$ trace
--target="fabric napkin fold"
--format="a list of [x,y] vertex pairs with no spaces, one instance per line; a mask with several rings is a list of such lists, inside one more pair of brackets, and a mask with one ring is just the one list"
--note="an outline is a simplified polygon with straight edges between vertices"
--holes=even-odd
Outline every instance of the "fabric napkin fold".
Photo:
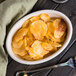
[[[28,12],[29,12],[37,1],[38,0],[7,0],[3,1],[0,5],[0,76],[6,76],[6,72],[8,61],[8,56],[5,51],[4,46],[3,48],[5,38],[6,32],[6,26],[8,26],[8,28],[9,30],[9,28],[13,26],[14,23],[22,17]],[[10,31],[8,30],[7,31]]]

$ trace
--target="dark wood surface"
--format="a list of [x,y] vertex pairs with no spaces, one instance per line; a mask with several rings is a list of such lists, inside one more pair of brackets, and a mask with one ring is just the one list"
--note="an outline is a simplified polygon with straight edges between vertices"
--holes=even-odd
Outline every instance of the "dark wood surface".
[[[15,76],[15,73],[20,70],[29,70],[36,69],[49,66],[62,62],[66,61],[67,59],[71,57],[76,55],[76,42],[70,47],[72,48],[69,48],[70,44],[76,39],[76,0],[69,0],[67,3],[63,4],[57,4],[50,0],[38,0],[38,1],[34,7],[30,12],[33,12],[38,10],[47,9],[54,9],[64,13],[65,14],[71,19],[73,26],[73,35],[71,40],[69,44],[65,50],[59,55],[53,59],[49,61],[42,64],[30,66],[31,65],[23,65],[16,62],[9,57],[9,61],[7,69],[7,75],[5,76]],[[33,76],[76,76],[76,69],[73,69],[69,67],[59,67],[59,68],[47,70],[38,72],[33,74]]]

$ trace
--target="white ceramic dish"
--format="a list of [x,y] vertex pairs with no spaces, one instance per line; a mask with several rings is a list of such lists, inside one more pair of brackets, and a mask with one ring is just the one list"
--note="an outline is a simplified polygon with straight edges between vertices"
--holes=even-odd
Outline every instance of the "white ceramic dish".
[[[62,13],[54,10],[42,10],[40,11],[34,12],[30,14],[29,14],[18,21],[12,28],[9,32],[9,33],[6,40],[6,48],[8,53],[11,57],[13,59],[18,62],[22,64],[26,64],[30,65],[39,64],[50,60],[56,57],[57,56],[66,48],[70,41],[72,36],[72,30],[73,32],[72,25],[72,24],[68,17]],[[42,13],[46,13],[50,15],[50,17],[60,17],[66,21],[68,29],[67,34],[66,40],[65,41],[63,45],[57,52],[50,56],[46,58],[40,60],[34,61],[30,61],[24,60],[20,58],[16,55],[14,54],[12,50],[11,45],[12,38],[16,31],[21,27],[25,20],[29,19],[30,17],[35,16],[41,14]]]

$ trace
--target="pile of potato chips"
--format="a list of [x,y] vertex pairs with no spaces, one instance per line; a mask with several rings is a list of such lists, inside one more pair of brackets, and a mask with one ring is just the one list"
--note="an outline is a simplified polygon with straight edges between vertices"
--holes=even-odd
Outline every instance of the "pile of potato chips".
[[26,60],[37,60],[42,59],[50,54],[50,55],[56,52],[62,45],[65,39],[66,35],[66,31],[67,25],[63,19],[59,18],[50,18],[50,16],[48,14],[44,13],[41,14],[37,16],[32,17],[24,22],[21,28],[17,31],[13,37],[12,42],[12,49],[15,54],[22,58]]

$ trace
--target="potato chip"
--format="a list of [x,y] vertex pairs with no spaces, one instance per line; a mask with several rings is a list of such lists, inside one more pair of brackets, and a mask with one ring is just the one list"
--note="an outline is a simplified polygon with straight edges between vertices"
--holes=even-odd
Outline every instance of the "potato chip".
[[29,21],[33,22],[39,20],[41,18],[39,16],[35,16],[29,19],[31,20]]
[[24,47],[28,46],[27,38],[26,36],[23,40],[23,45]]
[[[48,31],[46,35],[47,38],[51,38],[51,39],[55,40],[54,35],[55,29],[57,29],[60,21],[62,20],[60,19],[56,19],[52,22],[48,22],[47,25],[48,27]],[[58,39],[57,41],[59,41]]]
[[54,50],[53,49],[52,45],[50,43],[44,42],[40,45],[42,45],[43,49],[50,51]]
[[56,42],[52,42],[51,40],[51,45],[54,47],[61,47],[62,45]]
[[19,48],[23,45],[23,41],[21,40],[17,42],[14,40],[12,42],[12,46],[15,48]]
[[38,20],[34,22],[30,25],[30,30],[33,35],[34,35],[35,39],[42,40],[45,35],[46,35],[47,31],[47,26],[43,21],[39,20]]
[[22,58],[29,61],[33,61],[33,59],[27,54],[21,57]]
[[18,30],[14,36],[13,39],[15,39],[16,43],[17,42],[22,39],[23,39],[24,35],[25,37],[28,31],[28,29],[24,28],[22,28]]
[[29,26],[30,22],[29,18],[28,20],[25,21],[22,26],[24,28]]
[[47,25],[48,28],[47,32],[46,37],[49,38],[49,35],[54,33],[54,29],[55,29],[53,25],[53,22],[48,22]]
[[63,36],[64,32],[61,32],[57,30],[55,30],[54,35],[55,38],[61,38]]
[[12,48],[14,53],[18,55],[23,56],[27,54],[27,51],[23,48],[13,48],[15,47]]
[[59,37],[58,39],[53,36],[53,35],[49,33],[48,36],[48,38],[55,42],[62,42],[62,41]]
[[53,26],[56,28],[58,28],[59,22],[60,24],[61,19],[57,19],[53,21]]
[[32,44],[30,51],[29,49],[29,51],[30,57],[34,59],[39,59],[44,58],[42,57],[48,53],[50,52],[45,50],[44,50],[41,45],[41,42],[37,40]]
[[25,39],[25,46],[31,46],[33,44],[34,40],[32,38],[26,37],[25,37],[24,41]]
[[53,23],[54,22],[49,22],[47,23],[48,31],[49,32],[54,33],[55,26],[54,28]]
[[46,22],[50,21],[50,16],[48,14],[44,13],[42,14],[40,14],[40,18],[44,21]]
[[30,31],[29,29],[28,32],[26,36],[27,44],[29,46],[31,46],[33,43],[35,39],[31,32]]
[[54,17],[51,17],[50,20],[50,22],[52,22],[56,20],[58,18]]
[[64,34],[66,30],[66,23],[62,20],[61,20],[58,26],[59,27],[55,29],[54,33],[54,37],[57,38],[61,38]]
[[29,51],[31,47],[30,46],[26,46],[26,50]]

